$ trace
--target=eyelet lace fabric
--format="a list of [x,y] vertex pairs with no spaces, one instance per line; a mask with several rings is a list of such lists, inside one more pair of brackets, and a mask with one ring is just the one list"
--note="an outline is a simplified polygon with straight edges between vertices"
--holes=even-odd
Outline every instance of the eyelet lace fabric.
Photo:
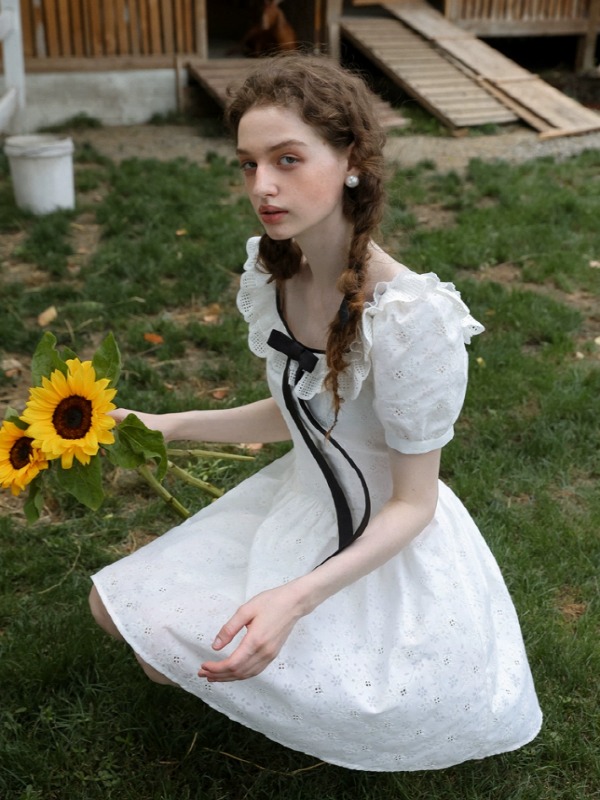
[[[330,490],[285,407],[281,384],[286,359],[265,344],[272,329],[284,330],[276,308],[274,287],[256,267],[257,239],[252,241],[237,303],[249,324],[251,351],[266,358],[267,382],[295,441],[292,450],[183,523],[131,555],[103,569],[93,579],[110,614],[125,639],[143,659],[185,689],[233,719],[286,746],[347,768],[378,771],[435,769],[518,748],[536,736],[542,720],[515,610],[495,560],[477,527],[456,495],[441,481],[435,517],[411,543],[382,566],[332,596],[297,623],[276,659],[259,676],[243,681],[210,684],[196,676],[201,663],[231,654],[242,635],[217,656],[210,646],[217,632],[242,604],[259,593],[307,574],[338,548],[336,518]],[[482,330],[451,285],[442,283],[433,275],[401,274],[389,283],[378,285],[373,302],[365,307],[359,340],[355,344],[335,436],[356,462],[368,483],[374,517],[389,500],[392,492],[388,446],[410,455],[437,449],[452,437],[452,427],[463,401],[467,374],[466,340]],[[323,356],[314,374],[303,376],[296,389],[324,428],[331,424],[331,400],[322,387],[325,369]],[[329,442],[317,441],[341,482],[356,522],[363,514],[363,494],[354,472]]]

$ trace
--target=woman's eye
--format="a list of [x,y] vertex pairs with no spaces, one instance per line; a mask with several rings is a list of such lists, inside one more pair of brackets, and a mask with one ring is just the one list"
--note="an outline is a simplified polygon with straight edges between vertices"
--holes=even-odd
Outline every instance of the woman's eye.
[[290,165],[294,164],[298,162],[298,159],[292,156],[282,156],[280,160],[283,165]]
[[248,171],[255,168],[256,166],[255,162],[252,162],[248,161],[246,162],[242,162],[240,165],[240,169],[243,171]]

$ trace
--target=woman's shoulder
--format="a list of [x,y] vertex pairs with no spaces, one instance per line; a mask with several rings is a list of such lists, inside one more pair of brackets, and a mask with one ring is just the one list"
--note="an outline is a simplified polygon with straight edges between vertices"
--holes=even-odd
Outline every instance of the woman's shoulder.
[[465,343],[470,343],[472,336],[482,333],[485,328],[471,316],[470,311],[454,284],[441,281],[435,273],[416,273],[382,251],[373,254],[373,267],[367,287],[367,300],[363,317],[363,333],[367,347],[372,344],[377,332],[410,326],[414,330],[420,329],[420,335],[425,337],[435,330],[460,330]]

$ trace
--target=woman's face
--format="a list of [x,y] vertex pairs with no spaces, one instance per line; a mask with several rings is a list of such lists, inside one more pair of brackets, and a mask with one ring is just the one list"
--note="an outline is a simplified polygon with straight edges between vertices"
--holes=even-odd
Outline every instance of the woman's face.
[[342,199],[345,178],[350,174],[357,174],[357,170],[349,165],[350,147],[345,151],[336,150],[327,143],[317,129],[305,123],[293,109],[274,106],[260,106],[252,108],[244,114],[239,124],[237,153],[245,179],[246,188],[254,208],[270,238],[277,240],[286,240],[312,230],[326,232],[332,224],[337,225],[342,219]]

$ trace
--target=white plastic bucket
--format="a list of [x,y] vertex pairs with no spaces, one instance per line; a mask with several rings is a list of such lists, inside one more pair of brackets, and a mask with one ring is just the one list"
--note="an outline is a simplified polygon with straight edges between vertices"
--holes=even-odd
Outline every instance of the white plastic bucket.
[[37,215],[44,215],[59,209],[74,209],[75,199],[73,165],[73,155],[74,146],[71,138],[60,138],[56,136],[39,134],[35,135],[15,136],[7,138],[4,147],[5,152],[9,160],[16,203],[19,208],[30,211]]

